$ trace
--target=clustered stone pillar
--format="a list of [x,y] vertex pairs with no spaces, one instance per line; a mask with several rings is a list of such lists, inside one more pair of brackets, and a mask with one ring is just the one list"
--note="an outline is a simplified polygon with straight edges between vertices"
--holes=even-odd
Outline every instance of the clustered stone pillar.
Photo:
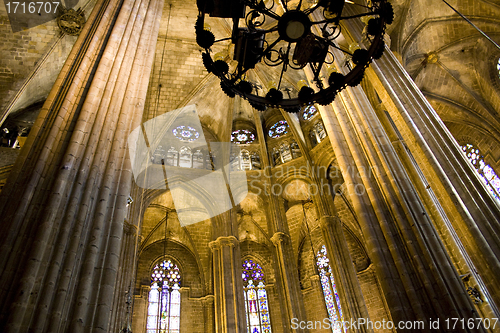
[[413,142],[411,150],[426,178],[430,180],[432,189],[439,201],[439,206],[450,222],[449,232],[458,235],[455,240],[465,257],[470,257],[472,261],[467,260],[471,271],[480,284],[487,296],[494,311],[494,317],[499,317],[498,305],[500,301],[500,288],[496,280],[500,273],[500,228],[498,222],[500,218],[500,206],[485,188],[475,171],[459,148],[451,134],[390,50],[387,49],[384,56],[374,64],[368,74],[384,104],[399,130],[405,142]]
[[[308,166],[308,175],[317,186],[319,190],[310,194],[320,217],[320,225],[330,261],[334,279],[339,286],[338,290],[341,303],[344,306],[343,313],[344,320],[356,320],[359,318],[369,319],[368,311],[362,293],[356,273],[342,228],[342,224],[339,218],[331,215],[337,214],[333,205],[333,197],[329,186],[323,186],[328,184],[327,175],[328,170],[326,168],[324,174],[321,173],[322,168],[316,168],[307,148],[305,144],[302,140],[298,140],[298,144],[301,150],[302,155],[306,157],[306,160],[312,162]],[[303,137],[298,134],[298,130],[293,125],[293,120],[287,112],[283,111],[281,112],[286,121],[290,124],[290,128],[297,138]],[[353,328],[349,328],[348,332],[370,332],[374,330],[364,326]],[[302,209],[304,209],[304,204],[302,203]],[[316,251],[320,249],[312,249]]]
[[124,226],[124,232],[120,256],[119,273],[117,279],[114,296],[113,307],[111,322],[110,331],[118,331],[131,323],[132,315],[132,304],[127,304],[127,302],[133,301],[134,287],[133,283],[135,279],[136,269],[136,258],[138,243],[138,227],[125,221]]
[[[209,243],[211,249],[213,254],[213,269],[215,316],[215,331],[219,333],[243,333],[247,330],[246,325],[242,275],[241,260],[239,245],[239,241],[233,236],[222,236]],[[232,214],[223,214],[226,215],[234,215]]]
[[[320,219],[320,224],[327,250],[328,256],[332,263],[331,265],[336,283],[340,284],[338,288],[340,295],[344,311],[344,320],[356,319],[361,318],[369,319],[369,315],[353,263],[351,257],[344,234],[341,220],[336,216],[329,216],[323,215]],[[350,332],[373,332],[372,328],[364,326],[349,328]]]
[[291,327],[291,321],[294,317],[300,321],[305,321],[306,317],[302,293],[299,284],[298,271],[295,258],[294,258],[290,235],[283,232],[276,232],[271,238],[271,240],[275,246],[279,276],[283,294],[283,301],[282,303],[285,307],[286,315],[283,321],[284,323],[284,332],[308,332],[308,329],[301,329],[300,327],[294,330]]
[[[396,323],[411,320],[421,320],[428,324],[430,318],[473,318],[478,317],[471,302],[428,214],[394,149],[386,133],[362,89],[347,87],[330,106],[318,108],[323,119],[355,210],[366,242],[369,255],[373,262],[389,308],[391,319]],[[430,331],[429,325],[423,331]]]
[[[276,273],[276,292],[280,301],[281,311],[282,332],[308,332],[308,330],[299,328],[295,329],[291,329],[291,320],[294,318],[301,322],[307,320],[303,297],[299,282],[297,262],[293,254],[293,248],[289,233],[288,225],[283,199],[272,194],[271,189],[274,183],[274,176],[267,170],[271,170],[271,164],[268,157],[269,156],[265,140],[260,141],[262,170],[264,170],[261,179],[269,206],[267,212],[268,224],[269,228],[273,234],[271,240],[274,245],[273,257],[274,269]],[[265,137],[263,126],[256,126],[258,137]],[[254,118],[256,124],[262,124],[258,111],[254,109]]]
[[0,198],[1,234],[0,275],[0,332],[109,332],[114,301],[117,276],[120,259],[127,199],[130,192],[132,173],[126,145],[128,134],[140,123],[153,60],[163,3],[161,0],[125,0],[119,1],[102,0],[98,1],[47,99],[20,155]]

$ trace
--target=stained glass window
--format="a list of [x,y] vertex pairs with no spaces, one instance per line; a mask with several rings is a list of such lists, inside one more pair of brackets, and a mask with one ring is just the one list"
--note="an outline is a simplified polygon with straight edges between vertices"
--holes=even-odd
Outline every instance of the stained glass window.
[[499,77],[500,75],[500,59],[499,57],[497,64],[497,70],[499,73]]
[[342,333],[342,325],[338,322],[344,322],[343,314],[337,289],[327,255],[326,247],[323,245],[317,254],[317,264],[320,276],[320,280],[329,317],[332,324],[332,331],[335,333]]
[[244,129],[240,129],[240,130],[233,131],[231,135],[231,142],[233,142],[237,144],[249,144],[255,141],[255,134],[248,130]]
[[500,200],[500,179],[496,173],[490,165],[485,163],[483,157],[480,152],[477,148],[470,144],[466,144],[461,147],[464,152],[469,160],[476,169],[480,177],[485,184],[487,188],[493,195],[497,200]]
[[271,126],[268,132],[270,138],[277,138],[288,133],[288,123],[284,120],[280,120]]
[[318,122],[314,124],[313,128],[310,130],[309,135],[311,142],[312,147],[314,147],[319,143],[325,138],[326,138],[327,134],[321,120],[318,121]]
[[242,277],[244,282],[244,295],[247,324],[247,333],[271,333],[271,327],[264,276],[261,266],[250,259],[243,261]]
[[189,142],[194,141],[199,138],[199,132],[194,128],[190,126],[186,126],[182,125],[173,129],[173,132],[174,136],[178,138],[179,140]]
[[179,269],[176,264],[169,260],[165,260],[154,267],[151,277],[151,289],[149,295],[149,300],[147,322],[147,333],[180,333],[180,285],[181,277]]
[[306,120],[306,121],[311,119],[317,112],[317,110],[314,105],[308,105],[304,110],[302,114],[303,119]]

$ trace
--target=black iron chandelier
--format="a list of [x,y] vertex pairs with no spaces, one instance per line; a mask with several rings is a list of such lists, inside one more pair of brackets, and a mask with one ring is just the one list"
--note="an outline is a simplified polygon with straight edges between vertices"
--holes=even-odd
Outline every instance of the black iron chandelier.
[[[289,112],[298,112],[303,106],[315,103],[326,105],[331,103],[338,92],[348,86],[356,86],[361,82],[365,69],[373,60],[381,57],[384,50],[384,36],[386,25],[393,23],[394,15],[392,5],[386,0],[368,0],[368,4],[357,4],[348,0],[198,0],[199,15],[195,27],[197,44],[203,48],[202,57],[205,68],[218,77],[223,91],[230,97],[238,95],[248,100],[255,109],[263,111],[268,107],[279,107]],[[342,20],[361,18],[366,24],[365,30],[367,49],[356,47],[342,48],[337,41],[342,31]],[[217,39],[205,22],[207,13],[212,18],[228,19],[225,23],[228,31],[232,20],[232,31],[230,37]],[[293,88],[284,86],[284,74],[305,69],[308,65],[312,77],[313,87],[309,86],[305,80],[298,80],[297,84],[292,84]],[[346,75],[336,71],[333,64],[335,49],[344,53],[352,62],[352,66],[346,66]],[[266,72],[274,73],[275,81],[270,80],[266,90],[256,82],[262,81],[258,74],[250,74],[251,69],[258,72],[263,63],[267,67]],[[362,7],[362,11],[349,16],[342,15],[346,5]],[[211,56],[212,49],[224,47],[230,41],[228,49]],[[303,74],[292,74],[290,77],[300,78]]]

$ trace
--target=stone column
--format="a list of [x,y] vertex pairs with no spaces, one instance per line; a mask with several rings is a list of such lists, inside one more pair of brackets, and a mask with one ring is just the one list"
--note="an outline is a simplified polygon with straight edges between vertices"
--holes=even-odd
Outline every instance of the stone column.
[[383,102],[405,141],[413,143],[410,149],[426,178],[430,180],[432,189],[450,223],[448,227],[449,233],[457,235],[455,239],[459,248],[463,248],[465,257],[469,257],[468,264],[472,273],[478,281],[495,312],[497,318],[500,314],[498,307],[500,300],[500,286],[494,282],[500,271],[500,226],[495,222],[500,220],[500,206],[487,191],[475,171],[461,151],[451,134],[389,49],[386,49],[385,55],[373,65],[368,74]]
[[222,236],[209,243],[211,249],[213,254],[213,273],[215,304],[215,331],[219,333],[242,333],[246,332],[245,308],[243,294],[243,286],[240,249],[239,248],[239,241],[233,236]]
[[[469,162],[461,151],[452,135],[391,51],[386,47],[384,55],[372,64],[367,74],[404,140],[411,144],[410,149],[425,177],[432,181],[432,196],[437,195],[439,209],[447,215],[437,220],[446,220],[445,227],[446,233],[450,234],[459,248],[464,249],[460,255],[464,259],[489,301],[495,317],[499,317],[500,287],[494,282],[500,271],[500,223],[500,205],[488,191]],[[357,40],[361,39],[362,24],[352,19],[349,23],[349,33]]]
[[[274,233],[270,240],[275,244],[273,255],[274,268],[276,275],[276,293],[280,303],[282,328],[283,332],[292,332],[291,323],[292,318],[296,318],[300,321],[306,321],[307,317],[303,301],[302,293],[299,282],[297,262],[295,258],[293,248],[289,234],[287,221],[283,203],[283,199],[273,195],[271,189],[274,183],[274,179],[265,140],[260,140],[261,152],[261,159],[263,174],[261,178],[263,188],[270,207],[267,214],[269,230]],[[265,136],[262,126],[256,126],[258,137],[264,138]],[[254,114],[255,124],[262,124],[258,111],[254,110]],[[297,328],[294,332],[308,332],[308,330]],[[284,117],[289,117],[285,113]]]
[[[349,321],[352,317],[353,321],[362,318],[369,320],[369,315],[357,276],[357,274],[350,254],[342,227],[342,222],[338,217],[330,216],[322,216],[320,219],[320,224],[331,265],[335,281],[338,285],[338,290],[344,313],[344,320]],[[361,326],[356,328],[350,328],[350,332],[373,332],[373,329],[365,326]]]
[[204,297],[203,297],[202,301],[204,314],[205,329],[204,332],[209,333],[213,333],[217,331],[215,331],[214,308],[214,295],[208,295]]
[[[458,275],[420,198],[415,187],[411,182],[388,137],[362,89],[348,87],[337,96],[333,106],[333,112],[325,108],[320,108],[328,132],[349,190],[356,212],[361,215],[360,222],[364,236],[368,243],[368,250],[374,254],[372,258],[384,291],[394,322],[415,318],[426,322],[431,318],[474,318],[478,316],[464,291]],[[391,270],[394,277],[392,286],[384,279]],[[357,32],[355,23],[351,23],[346,31]],[[387,293],[398,293],[399,299],[393,300]],[[367,217],[373,219],[370,226],[365,225]],[[376,237],[377,245],[371,242],[371,237]],[[342,55],[336,53],[336,60],[342,59]],[[359,33],[354,40],[361,40]],[[347,32],[346,39],[351,38]],[[339,129],[344,136],[338,134]],[[438,304],[434,300],[439,298]]]
[[373,207],[370,198],[364,189],[370,189],[371,184],[364,185],[361,174],[370,169],[365,165],[363,153],[358,144],[353,142],[355,134],[349,130],[341,127],[338,117],[338,112],[345,112],[338,96],[332,104],[336,108],[319,106],[318,109],[321,115],[330,140],[350,198],[360,225],[366,244],[369,256],[377,270],[377,275],[379,279],[390,309],[391,319],[395,321],[402,320],[412,320],[417,317],[409,310],[412,308],[394,261],[378,220],[376,209],[381,210],[377,206]]
[[283,311],[285,315],[283,319],[284,332],[308,332],[308,330],[299,328],[293,330],[291,327],[291,319],[296,318],[300,321],[306,321],[307,316],[305,311],[302,294],[299,283],[298,270],[294,254],[291,240],[289,234],[282,232],[276,232],[271,238],[276,250],[277,264],[279,269],[277,277],[279,277],[282,288],[284,298],[282,304],[284,304],[286,312]]
[[[129,298],[129,293],[133,301],[134,288],[136,273],[136,268],[138,237],[138,227],[127,222],[123,223],[124,233],[120,256],[119,273],[117,279],[114,295],[112,316],[111,321],[110,331],[116,332],[126,326],[127,322],[127,309],[125,305]],[[131,306],[129,318],[131,322],[132,308]]]
[[48,97],[17,161],[15,169],[1,194],[0,211],[2,229],[0,255],[0,305],[0,331],[13,332],[66,332],[108,332],[110,323],[126,210],[126,201],[130,191],[132,174],[126,144],[128,135],[140,122],[153,59],[163,0],[128,0],[118,1],[100,0],[96,5]]

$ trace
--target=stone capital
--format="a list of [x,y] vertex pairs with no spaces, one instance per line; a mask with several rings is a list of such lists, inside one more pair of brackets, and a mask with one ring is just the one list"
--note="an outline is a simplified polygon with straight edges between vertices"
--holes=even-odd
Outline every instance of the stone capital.
[[287,238],[289,237],[288,235],[282,232],[277,232],[271,237],[270,241],[271,240],[275,246],[277,246],[281,243]]
[[213,252],[215,249],[219,249],[225,246],[228,246],[233,247],[240,243],[239,242],[237,238],[233,236],[229,236],[225,237],[219,237],[214,241],[210,242],[209,245],[210,248]]
[[126,221],[124,221],[123,226],[124,233],[128,235],[133,235],[137,234],[137,230],[138,230],[137,226]]

